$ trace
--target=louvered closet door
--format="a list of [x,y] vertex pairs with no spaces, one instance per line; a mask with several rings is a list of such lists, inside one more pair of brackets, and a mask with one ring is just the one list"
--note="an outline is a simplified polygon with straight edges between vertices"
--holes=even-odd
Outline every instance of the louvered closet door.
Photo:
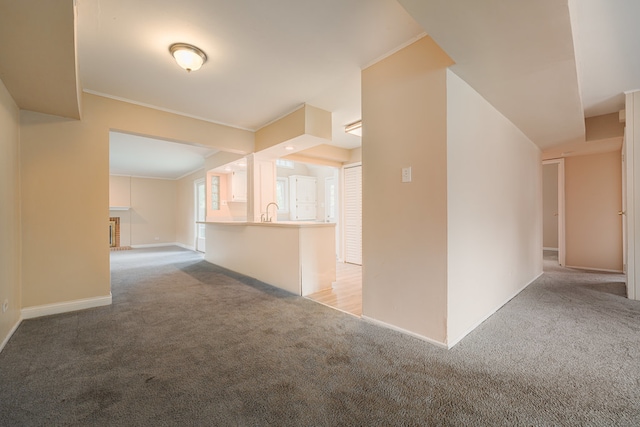
[[345,168],[344,172],[345,190],[345,262],[360,265],[362,264],[362,169],[360,165],[355,167]]

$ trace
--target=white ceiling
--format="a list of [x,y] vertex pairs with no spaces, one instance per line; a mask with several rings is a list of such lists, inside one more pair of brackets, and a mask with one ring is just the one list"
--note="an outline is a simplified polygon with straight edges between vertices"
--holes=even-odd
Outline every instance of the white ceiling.
[[[244,129],[255,130],[306,103],[334,112],[334,123],[339,126],[360,118],[359,81],[360,69],[370,62],[421,34],[423,30],[395,0],[333,0],[311,1],[287,0],[135,0],[78,0],[78,55],[81,80],[84,90],[129,100]],[[198,72],[188,73],[177,66],[168,52],[168,46],[176,42],[188,42],[206,51],[209,60]],[[359,145],[359,141],[341,131],[334,140],[335,144],[349,148]]]
[[[360,69],[428,32],[457,63],[452,68],[542,148],[584,138],[584,117],[618,111],[624,105],[622,92],[640,88],[640,57],[638,53],[640,2],[635,0],[538,0],[534,2],[451,0],[233,0],[78,0],[78,58],[81,83],[84,90],[253,131],[306,103],[333,112],[333,145],[345,148],[359,147],[361,138],[343,133],[343,126],[360,118]],[[188,74],[176,65],[167,51],[173,42],[189,42],[202,48],[210,58],[201,70]]]
[[578,76],[581,91],[585,117],[591,117],[616,112],[624,108],[624,92],[640,90],[640,0],[569,0],[576,53]]
[[473,0],[399,0],[455,62],[451,69],[508,118],[537,145],[543,149],[558,143],[584,138],[585,127],[576,70],[569,11],[566,1],[552,0],[519,1],[509,0],[494,0],[490,2]]
[[166,141],[112,131],[110,135],[110,174],[153,178],[178,179],[192,172],[204,167],[204,159],[218,151],[209,148]]

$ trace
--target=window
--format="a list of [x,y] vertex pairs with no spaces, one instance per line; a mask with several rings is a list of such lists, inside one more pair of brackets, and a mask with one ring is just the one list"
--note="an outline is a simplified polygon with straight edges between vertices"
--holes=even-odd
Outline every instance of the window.
[[290,169],[294,169],[294,162],[291,160],[280,159],[276,159],[276,166],[281,168]]
[[276,202],[278,206],[278,212],[285,213],[289,211],[289,206],[288,178],[284,177],[277,177],[276,186]]
[[220,210],[220,177],[214,174],[211,178],[211,210]]

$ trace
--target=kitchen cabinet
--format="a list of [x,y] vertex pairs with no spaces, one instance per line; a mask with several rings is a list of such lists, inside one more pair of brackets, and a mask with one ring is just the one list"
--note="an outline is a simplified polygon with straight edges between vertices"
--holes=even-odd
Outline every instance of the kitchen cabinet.
[[317,213],[317,183],[315,177],[296,175],[289,176],[289,178],[290,220],[315,220]]
[[235,171],[229,174],[229,197],[231,202],[247,202],[247,172],[240,170],[239,171]]

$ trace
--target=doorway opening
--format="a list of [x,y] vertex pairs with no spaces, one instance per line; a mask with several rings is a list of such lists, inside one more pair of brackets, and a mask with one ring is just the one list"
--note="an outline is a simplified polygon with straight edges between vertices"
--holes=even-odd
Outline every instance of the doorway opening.
[[[336,280],[330,289],[326,289],[308,296],[312,300],[359,317],[362,315],[362,168],[360,163],[344,167],[341,174],[342,180],[342,186],[338,187],[334,179],[327,179],[325,187],[326,193],[337,192],[338,188],[342,189],[340,199],[342,208],[338,216],[341,220],[337,229],[336,242],[340,242],[336,264]],[[332,211],[328,205],[327,211]]]
[[565,196],[564,173],[564,159],[555,159],[543,161],[543,186],[542,190],[543,198],[543,259],[548,260],[555,259],[560,266],[565,266]]

